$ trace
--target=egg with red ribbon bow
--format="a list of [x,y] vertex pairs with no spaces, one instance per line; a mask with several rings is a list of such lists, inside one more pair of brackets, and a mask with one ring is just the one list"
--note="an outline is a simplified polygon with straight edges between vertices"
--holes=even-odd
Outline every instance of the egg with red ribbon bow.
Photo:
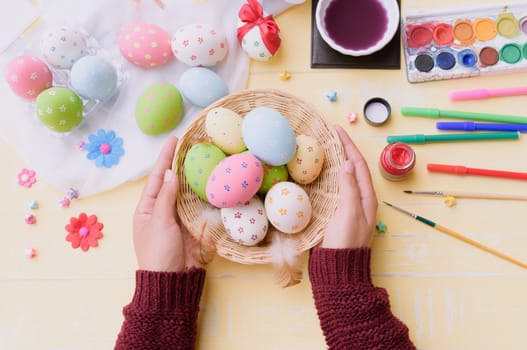
[[281,44],[280,32],[279,28],[272,15],[269,15],[264,12],[261,4],[256,0],[248,0],[240,9],[238,15],[239,18],[237,32],[237,38],[242,48],[252,59],[260,61],[267,61],[276,55]]

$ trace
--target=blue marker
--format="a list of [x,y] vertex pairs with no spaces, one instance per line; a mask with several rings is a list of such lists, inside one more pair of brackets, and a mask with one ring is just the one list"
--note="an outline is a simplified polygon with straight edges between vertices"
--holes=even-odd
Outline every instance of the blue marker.
[[441,130],[445,130],[478,131],[508,131],[527,132],[527,124],[511,124],[489,123],[478,123],[470,121],[463,122],[437,122],[436,125],[437,129]]

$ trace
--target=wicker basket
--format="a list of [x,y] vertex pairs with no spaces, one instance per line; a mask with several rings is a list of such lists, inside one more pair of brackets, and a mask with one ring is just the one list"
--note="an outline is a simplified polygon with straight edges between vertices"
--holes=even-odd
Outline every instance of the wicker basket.
[[[292,261],[291,255],[295,258],[303,252],[310,249],[321,241],[327,223],[337,205],[338,192],[337,175],[343,161],[343,149],[335,131],[326,124],[321,114],[311,105],[288,93],[273,89],[246,90],[226,96],[204,109],[180,139],[173,166],[180,180],[180,192],[177,203],[178,213],[183,223],[194,237],[203,242],[205,234],[218,255],[235,262],[246,264],[274,264],[282,275],[279,282],[283,287],[298,283],[301,277],[301,273]],[[310,134],[316,138],[324,150],[325,157],[322,172],[313,183],[302,186],[310,197],[313,209],[312,222],[302,231],[293,235],[281,233],[270,225],[266,238],[256,246],[249,247],[241,245],[232,239],[223,227],[220,217],[220,210],[203,201],[193,193],[184,176],[183,167],[185,155],[193,145],[207,138],[205,130],[205,121],[207,113],[213,108],[222,107],[231,109],[243,117],[254,108],[263,106],[273,108],[287,118],[296,134]],[[283,252],[284,256],[282,262],[280,256]]]

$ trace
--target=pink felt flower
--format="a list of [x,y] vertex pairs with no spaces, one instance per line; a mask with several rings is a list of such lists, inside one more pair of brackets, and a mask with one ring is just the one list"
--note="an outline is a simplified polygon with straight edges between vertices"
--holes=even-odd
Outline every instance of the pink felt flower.
[[18,182],[19,185],[24,187],[29,188],[36,182],[36,172],[33,170],[28,169],[24,168],[19,172],[17,176]]
[[71,242],[73,248],[75,249],[79,247],[84,251],[88,251],[89,248],[98,246],[97,240],[103,237],[102,230],[104,226],[103,224],[97,221],[97,215],[91,215],[88,217],[86,213],[80,213],[78,218],[74,217],[70,217],[70,223],[65,226],[65,228],[68,233],[65,240]]

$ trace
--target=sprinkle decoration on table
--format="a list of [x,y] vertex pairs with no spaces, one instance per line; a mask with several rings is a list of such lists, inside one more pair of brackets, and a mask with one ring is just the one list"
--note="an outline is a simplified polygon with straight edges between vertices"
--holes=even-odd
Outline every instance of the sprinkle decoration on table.
[[64,227],[68,233],[66,237],[66,241],[71,242],[72,248],[76,249],[80,247],[83,251],[88,251],[90,247],[98,247],[98,239],[102,238],[103,236],[102,230],[104,225],[98,221],[97,215],[92,215],[88,216],[85,212],[81,212],[78,217],[71,217],[69,223]]
[[25,217],[25,221],[28,225],[32,225],[36,224],[36,218],[34,214],[27,214]]
[[337,92],[335,90],[331,90],[326,93],[326,98],[331,102],[335,102],[337,99]]
[[32,186],[36,181],[36,172],[33,170],[25,168],[24,168],[18,173],[17,177],[18,183],[19,185],[27,188],[31,188]]
[[291,76],[289,72],[286,70],[282,70],[280,74],[280,78],[282,81],[286,81],[290,80]]
[[68,198],[72,200],[80,198],[79,197],[79,191],[77,189],[71,188],[67,191]]
[[109,168],[119,163],[120,158],[125,152],[122,147],[123,139],[117,136],[113,130],[106,131],[102,129],[98,129],[97,134],[90,134],[88,137],[89,143],[84,144],[84,150],[88,152],[86,157],[90,160],[95,160],[96,167],[104,167]]
[[35,210],[39,208],[39,205],[37,201],[36,200],[32,200],[28,203],[28,207],[33,210]]
[[376,223],[376,231],[379,233],[386,233],[387,229],[387,225],[384,222],[380,221]]
[[66,208],[70,206],[70,199],[68,197],[64,197],[58,201],[58,203],[62,208]]
[[456,198],[453,196],[445,196],[444,198],[444,202],[448,207],[452,207],[456,205]]
[[356,112],[351,112],[346,116],[346,120],[347,119],[349,123],[355,123],[357,121],[358,117],[358,113]]
[[36,249],[29,247],[31,248],[25,248],[24,250],[24,254],[27,258],[32,259],[36,257],[37,256],[37,252]]
[[77,145],[77,147],[80,151],[84,151],[85,142],[84,141],[80,141]]

